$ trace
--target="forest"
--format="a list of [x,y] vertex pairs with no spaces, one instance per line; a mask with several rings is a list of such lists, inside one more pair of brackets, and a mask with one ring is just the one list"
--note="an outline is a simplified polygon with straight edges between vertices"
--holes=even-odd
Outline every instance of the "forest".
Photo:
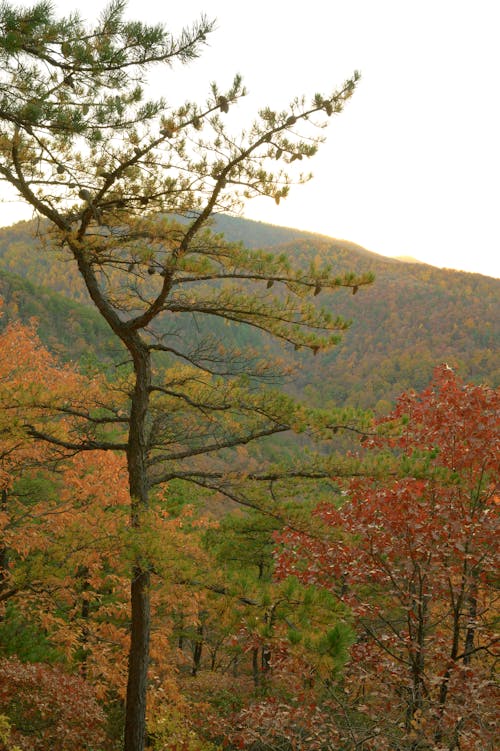
[[[495,651],[497,622],[499,390],[463,383],[448,366],[438,366],[427,389],[402,395],[395,409],[366,430],[357,463],[309,488],[308,496],[301,497],[296,481],[276,481],[268,489],[278,499],[265,509],[265,493],[246,490],[248,506],[242,507],[219,493],[188,490],[180,480],[163,485],[155,495],[138,539],[131,535],[126,468],[123,457],[110,451],[62,452],[61,445],[80,429],[78,412],[94,403],[95,415],[103,411],[112,391],[117,415],[124,390],[98,373],[84,374],[71,365],[62,365],[42,345],[33,326],[11,323],[0,336],[2,530],[0,596],[0,705],[5,749],[113,749],[120,746],[129,635],[128,573],[135,551],[147,554],[151,572],[152,631],[147,732],[149,748],[376,749],[450,748],[494,749],[496,740]],[[251,469],[262,459],[241,448],[233,460]],[[59,443],[33,438],[51,428]],[[232,482],[250,485],[242,476]]]
[[238,215],[247,201],[262,195],[280,204],[292,185],[310,179],[301,166],[321,149],[321,129],[347,105],[360,79],[357,72],[330,93],[294,99],[286,111],[264,108],[244,131],[230,117],[246,91],[238,75],[227,90],[210,84],[205,104],[187,101],[176,107],[150,96],[144,84],[152,65],[186,64],[200,54],[214,26],[205,15],[175,38],[162,26],[126,21],[123,0],[113,0],[91,28],[76,13],[59,19],[50,3],[38,2],[30,8],[0,5],[0,178],[32,208],[37,218],[0,231],[0,751],[235,751],[494,751],[497,734],[499,428],[498,281],[385,258],[345,241],[242,220]]

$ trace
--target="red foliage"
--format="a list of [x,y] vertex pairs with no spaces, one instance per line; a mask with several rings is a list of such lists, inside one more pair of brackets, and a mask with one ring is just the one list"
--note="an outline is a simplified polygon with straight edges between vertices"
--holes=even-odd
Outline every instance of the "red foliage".
[[282,536],[283,549],[278,566],[279,576],[293,574],[303,581],[326,587],[350,605],[357,617],[359,640],[353,647],[347,680],[364,699],[358,706],[369,720],[378,718],[379,732],[386,719],[387,734],[378,735],[374,749],[393,748],[396,727],[401,748],[425,747],[485,751],[494,745],[493,652],[497,639],[494,632],[496,572],[498,568],[498,470],[500,454],[500,393],[483,386],[463,385],[447,366],[437,368],[432,384],[421,394],[403,394],[395,411],[379,423],[384,432],[371,442],[370,449],[386,448],[400,456],[403,470],[390,476],[357,478],[348,483],[346,500],[341,507],[323,503],[316,511],[327,526],[344,531],[339,540],[318,539],[289,531]]
[[89,684],[80,677],[64,673],[61,669],[43,664],[23,664],[15,658],[0,660],[0,713],[7,716],[11,725],[13,742],[25,751],[77,751],[105,747],[104,715]]
[[326,748],[336,748],[340,738],[338,728],[325,711],[325,706],[316,706],[308,696],[296,697],[295,701],[284,701],[271,696],[244,708],[237,714],[231,717],[225,732],[225,741],[236,748],[283,749],[294,749],[294,751],[320,751]]

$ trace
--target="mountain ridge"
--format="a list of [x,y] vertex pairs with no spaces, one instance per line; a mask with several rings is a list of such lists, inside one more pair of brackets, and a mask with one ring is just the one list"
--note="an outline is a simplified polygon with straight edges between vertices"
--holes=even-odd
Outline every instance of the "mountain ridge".
[[[297,370],[289,389],[317,404],[331,403],[385,411],[402,391],[413,388],[418,390],[426,386],[436,365],[446,360],[465,380],[500,385],[500,309],[500,281],[477,273],[439,269],[428,264],[404,262],[368,251],[353,243],[307,232],[231,217],[215,217],[213,231],[224,234],[228,240],[288,255],[301,267],[327,264],[339,271],[374,272],[375,284],[353,296],[340,290],[333,292],[322,291],[316,300],[335,314],[354,321],[337,347],[314,358],[285,346],[273,345]],[[90,349],[98,359],[112,359],[118,349],[105,324],[91,306],[77,271],[61,254],[61,250],[44,247],[33,236],[34,224],[21,223],[11,228],[0,229],[0,296],[6,297],[4,322],[10,318],[28,319],[32,314],[41,319],[41,335],[46,344],[66,359],[78,359]],[[240,346],[246,346],[247,339],[235,327],[232,332]],[[207,324],[218,335],[217,323],[209,320]],[[22,284],[19,277],[24,275],[32,284]],[[41,284],[36,289],[33,280]]]
[[[370,250],[359,244],[349,240],[330,236],[319,233],[276,225],[241,217],[235,217],[228,215],[220,214],[214,216],[214,231],[223,233],[227,239],[237,242],[241,239],[247,247],[255,248],[280,245],[275,239],[282,236],[284,242],[301,237],[305,239],[313,239],[335,243],[343,248],[351,250],[365,257],[390,263],[402,263],[423,265],[436,269],[483,276],[493,279],[498,278],[478,272],[466,271],[438,266],[407,255],[389,256]],[[244,222],[250,229],[249,233],[238,231],[237,226],[238,222]],[[269,243],[270,237],[275,240]]]

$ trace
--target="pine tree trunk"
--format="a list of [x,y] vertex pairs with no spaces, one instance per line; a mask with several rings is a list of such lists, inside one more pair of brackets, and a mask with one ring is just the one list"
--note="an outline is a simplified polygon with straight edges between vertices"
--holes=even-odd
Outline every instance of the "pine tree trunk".
[[[141,555],[132,568],[131,577],[131,626],[125,723],[124,751],[143,751],[145,746],[146,732],[146,710],[150,633],[150,572],[144,564],[145,555]],[[136,530],[140,530],[142,514],[148,507],[147,454],[148,450],[147,423],[151,377],[150,355],[146,348],[137,339],[129,349],[133,356],[136,381],[131,404],[127,457],[131,502],[131,527]]]
[[125,740],[124,747],[125,751],[143,751],[145,743],[146,731],[146,713],[147,679],[149,656],[150,622],[150,601],[149,597],[150,573],[137,566],[133,570],[133,575],[131,583],[131,602],[132,618],[126,707],[125,728]]

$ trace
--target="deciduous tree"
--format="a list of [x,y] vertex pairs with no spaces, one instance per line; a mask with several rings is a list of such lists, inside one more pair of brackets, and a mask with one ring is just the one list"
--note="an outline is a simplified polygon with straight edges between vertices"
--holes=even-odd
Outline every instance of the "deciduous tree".
[[307,538],[291,531],[282,537],[285,546],[280,563],[282,575],[292,572],[301,579],[328,589],[350,605],[357,618],[359,637],[353,648],[348,679],[333,691],[346,734],[351,733],[351,747],[418,749],[464,749],[478,751],[494,748],[495,704],[493,677],[496,644],[498,545],[498,475],[500,451],[500,400],[498,390],[462,383],[447,366],[439,367],[430,386],[422,392],[403,394],[395,411],[379,423],[380,436],[369,441],[372,449],[389,448],[401,461],[390,476],[350,480],[342,505],[321,504],[316,512],[328,528],[337,530],[336,540]]

